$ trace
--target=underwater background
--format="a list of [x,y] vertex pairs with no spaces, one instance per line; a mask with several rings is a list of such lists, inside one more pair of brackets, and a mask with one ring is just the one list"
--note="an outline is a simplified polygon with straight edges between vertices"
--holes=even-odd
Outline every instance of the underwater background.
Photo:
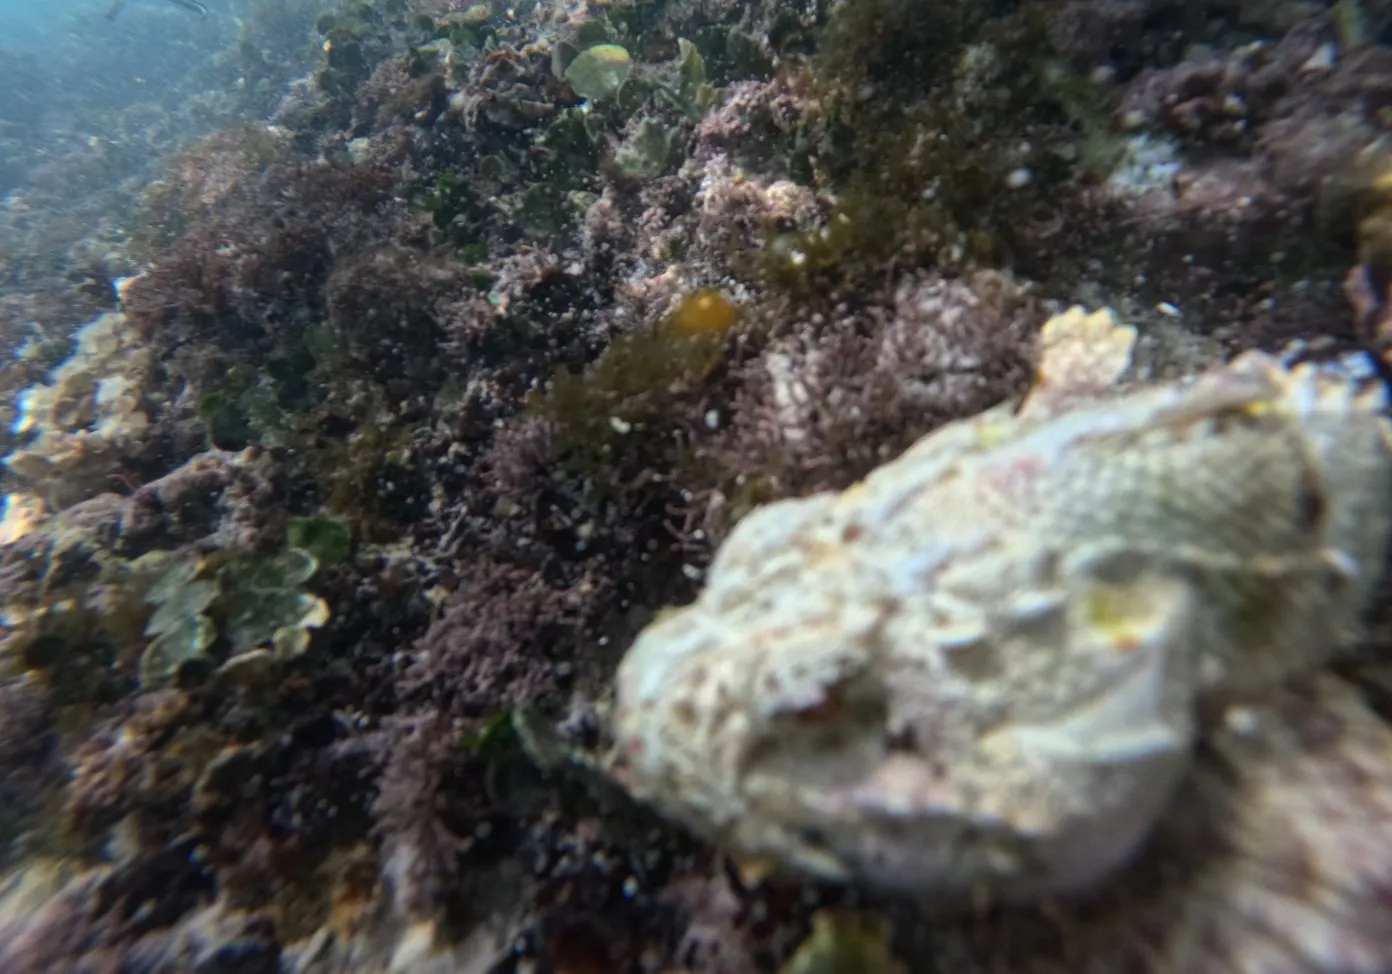
[[783,972],[1392,973],[1392,682],[1386,588],[1337,653],[1244,700],[1242,722],[1211,700],[1197,710],[1194,767],[1136,859],[1078,898],[925,903],[862,883],[817,882],[784,863],[744,858],[633,797],[613,739],[615,671],[631,644],[667,607],[691,603],[734,526],[764,504],[848,488],[931,434],[1048,385],[1039,370],[1041,326],[1073,305],[1112,312],[1137,330],[1127,383],[1172,386],[1251,349],[1353,368],[1359,383],[1381,381],[1392,339],[1392,2],[1385,0],[516,0],[0,0],[0,972]]

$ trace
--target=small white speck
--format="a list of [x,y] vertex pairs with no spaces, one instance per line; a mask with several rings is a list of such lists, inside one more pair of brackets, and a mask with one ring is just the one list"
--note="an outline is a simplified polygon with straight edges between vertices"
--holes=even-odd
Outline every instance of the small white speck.
[[1032,171],[1026,167],[1019,167],[1009,173],[1006,179],[1007,186],[1012,189],[1019,189],[1024,187],[1032,181]]
[[1147,115],[1142,111],[1138,109],[1132,109],[1125,112],[1121,119],[1122,127],[1127,130],[1135,130],[1140,128],[1146,124],[1147,120]]
[[1177,318],[1182,316],[1181,310],[1175,305],[1169,302],[1160,302],[1155,307],[1156,311],[1169,317]]
[[612,429],[617,433],[621,435],[625,435],[631,432],[634,425],[616,416],[610,416],[609,423]]
[[1324,71],[1332,69],[1337,64],[1338,52],[1337,46],[1332,42],[1327,42],[1319,47],[1311,57],[1301,65],[1301,72]]
[[1257,732],[1260,727],[1260,720],[1255,710],[1250,707],[1242,706],[1235,706],[1228,709],[1224,715],[1224,725],[1233,732],[1245,736],[1249,736]]
[[711,409],[705,413],[704,420],[705,424],[708,429],[715,430],[719,428],[720,418],[719,412],[715,409]]

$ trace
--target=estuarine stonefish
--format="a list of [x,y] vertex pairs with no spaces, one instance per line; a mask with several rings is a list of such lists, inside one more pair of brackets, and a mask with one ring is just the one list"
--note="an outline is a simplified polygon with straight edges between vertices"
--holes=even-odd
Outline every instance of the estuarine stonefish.
[[1018,899],[1088,889],[1136,854],[1192,758],[1202,706],[1261,691],[1297,671],[1318,666],[1356,635],[1392,529],[1392,445],[1382,389],[1334,366],[1298,365],[1251,351],[1190,381],[1123,390],[1136,332],[1075,308],[1044,325],[1037,384],[1027,399],[939,429],[847,491],[773,503],[743,518],[718,553],[697,602],[660,615],[633,644],[616,676],[617,776],[638,796],[741,858],[830,879],[917,893]]

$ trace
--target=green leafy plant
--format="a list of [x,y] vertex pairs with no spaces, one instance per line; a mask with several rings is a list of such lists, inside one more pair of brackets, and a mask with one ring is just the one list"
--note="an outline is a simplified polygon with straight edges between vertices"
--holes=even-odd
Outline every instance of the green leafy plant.
[[269,646],[277,658],[284,659],[299,655],[308,648],[312,630],[328,622],[329,608],[321,598],[300,589],[318,569],[318,561],[309,551],[291,547],[272,557],[238,555],[218,571],[219,594],[227,613],[223,634],[230,644],[230,656],[235,656]]
[[352,532],[348,525],[339,519],[320,517],[298,517],[290,520],[287,529],[287,541],[291,548],[310,552],[322,567],[347,561],[352,552]]
[[674,107],[695,121],[703,120],[718,99],[716,89],[707,80],[705,62],[696,45],[685,38],[678,38],[678,58],[658,74],[656,91]]
[[149,640],[140,661],[139,678],[144,687],[157,686],[181,677],[190,663],[233,662],[251,653],[268,653],[271,658],[283,660],[299,655],[308,648],[312,630],[326,624],[330,614],[326,602],[303,589],[320,564],[312,553],[296,547],[290,547],[272,556],[240,552],[207,558],[185,558],[174,563],[151,586],[145,600],[156,607],[144,629]]
[[481,224],[489,214],[486,204],[470,180],[449,171],[439,177],[433,189],[417,197],[418,204],[431,213],[434,224],[443,233],[444,237],[470,259],[485,259],[486,253],[481,252]]
[[655,178],[677,167],[683,158],[682,134],[680,130],[669,127],[649,117],[641,122],[638,129],[620,146],[615,155],[615,164],[624,175],[633,178]]
[[623,47],[616,44],[598,44],[580,52],[565,70],[565,79],[578,96],[590,101],[601,102],[615,97],[633,72],[633,63],[630,53]]
[[204,613],[218,596],[216,582],[197,578],[202,566],[197,560],[190,559],[176,564],[157,581],[145,598],[156,607],[145,628],[145,634],[151,638],[140,660],[140,682],[147,686],[160,684],[190,660],[202,657],[216,639],[216,627]]

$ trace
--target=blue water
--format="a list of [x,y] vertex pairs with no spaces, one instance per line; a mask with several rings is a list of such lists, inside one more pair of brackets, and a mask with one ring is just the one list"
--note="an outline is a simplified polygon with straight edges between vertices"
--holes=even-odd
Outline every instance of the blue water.
[[105,12],[101,0],[0,0],[0,43],[6,48],[38,50],[61,35],[70,20],[80,21],[85,18],[102,18]]
[[36,136],[77,126],[100,126],[102,113],[115,113],[137,101],[168,105],[181,94],[182,82],[191,72],[236,39],[239,25],[234,8],[245,8],[258,0],[211,0],[209,15],[203,18],[162,0],[127,0],[117,17],[108,20],[111,0],[0,0],[0,112],[0,122],[23,127],[22,132]]
[[116,18],[107,19],[113,0],[0,0],[0,52],[22,51],[42,54],[56,46],[102,46],[145,57],[166,58],[172,52],[153,47],[152,42],[171,39],[179,41],[200,36],[211,37],[215,32],[236,26],[226,22],[237,8],[248,6],[243,0],[208,0],[209,16],[203,18],[162,0],[126,0]]
[[[206,16],[164,0],[125,0],[112,17],[114,0],[0,0],[0,197],[43,179],[51,189],[62,189],[59,168],[76,164],[92,171],[87,178],[123,182],[190,141],[240,120],[268,118],[293,78],[310,69],[316,49],[312,18],[324,0],[206,0]],[[105,154],[99,166],[89,165],[92,153]]]

